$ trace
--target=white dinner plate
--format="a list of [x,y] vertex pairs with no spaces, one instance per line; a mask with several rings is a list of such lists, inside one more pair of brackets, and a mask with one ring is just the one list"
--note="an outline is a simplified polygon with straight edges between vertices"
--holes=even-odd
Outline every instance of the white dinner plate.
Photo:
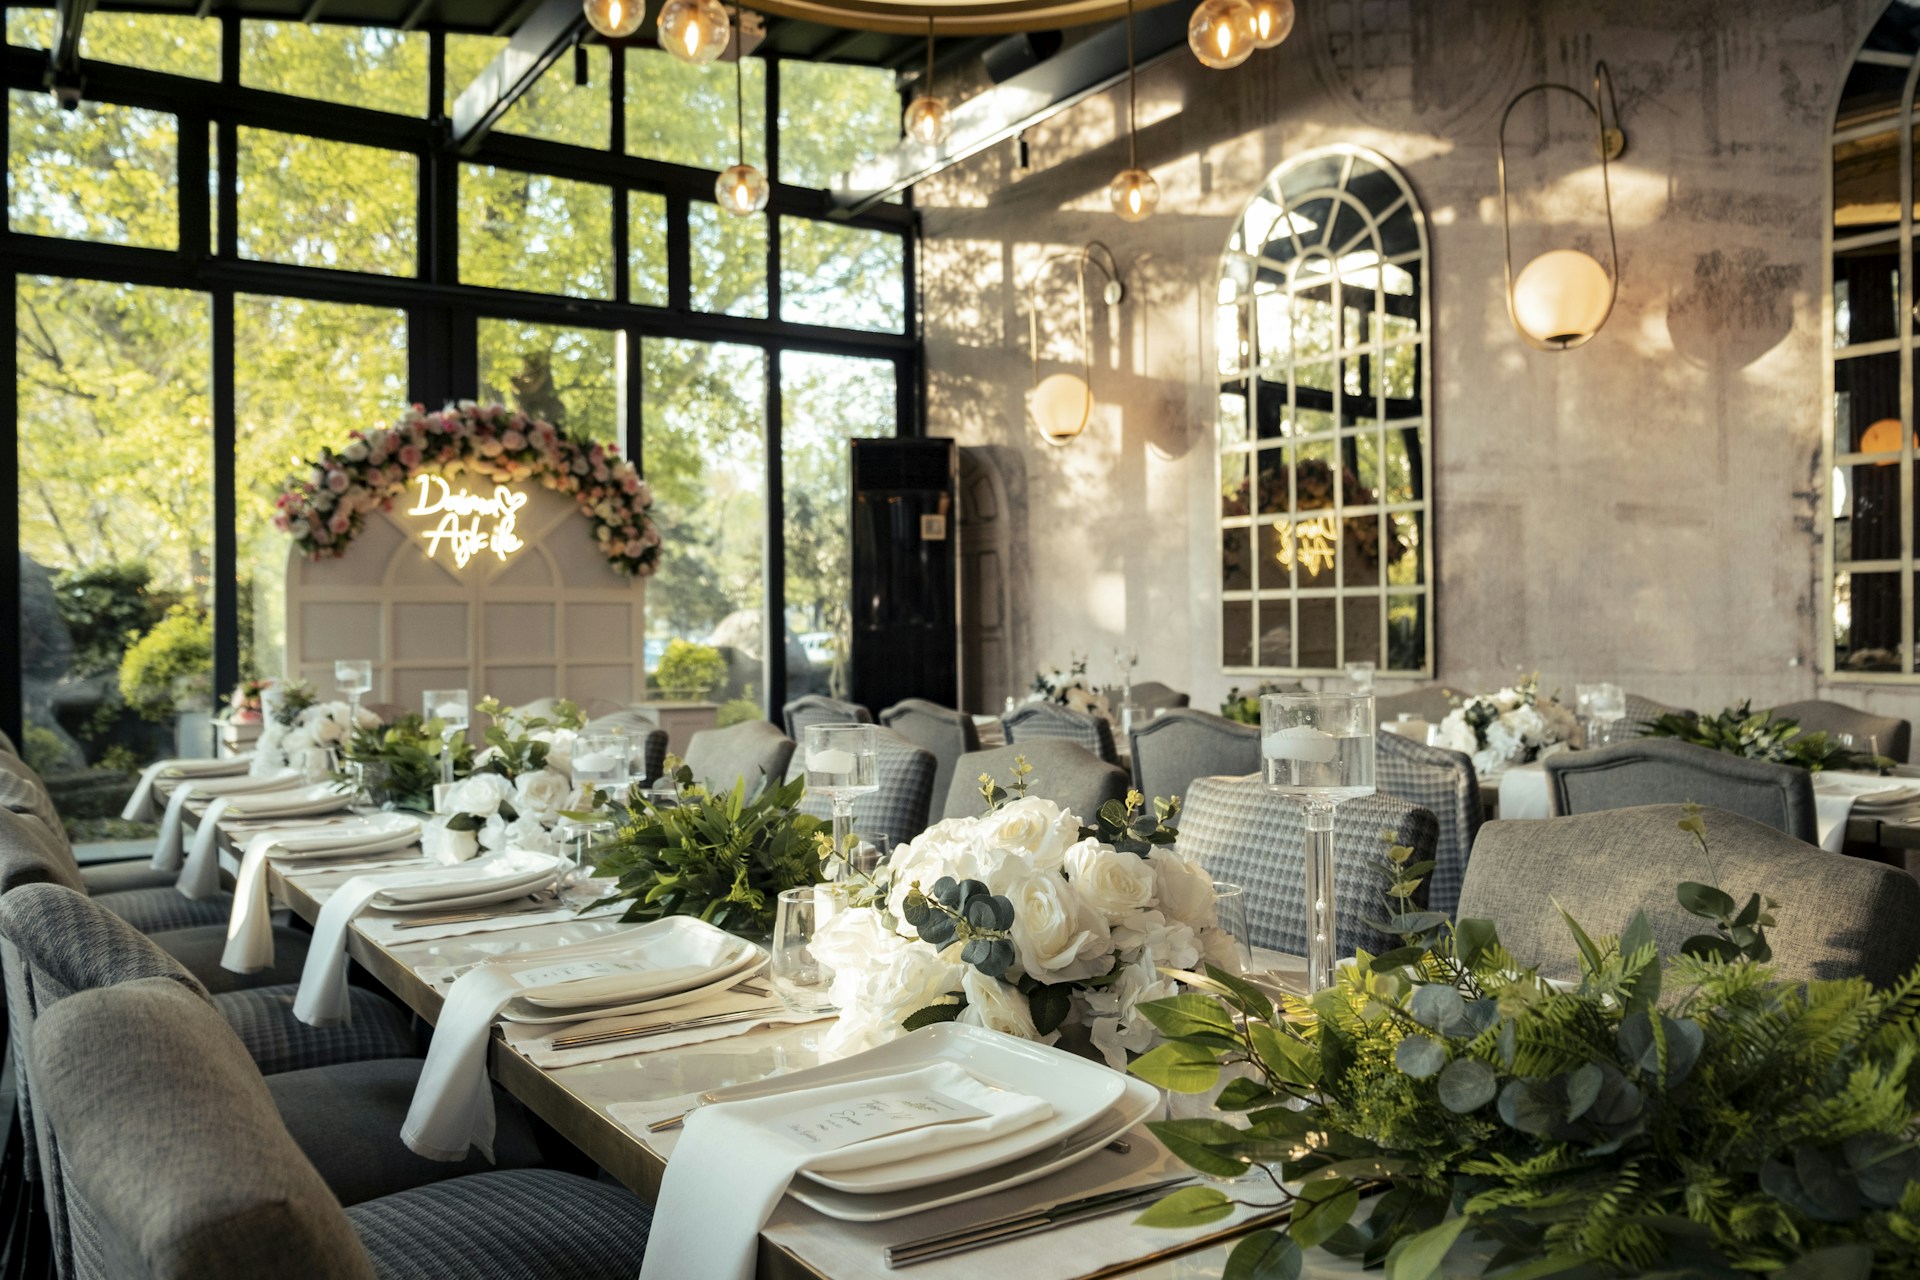
[[706,984],[715,976],[736,970],[753,954],[753,944],[731,935],[710,936],[675,930],[644,938],[630,951],[601,962],[621,966],[621,971],[527,987],[517,997],[540,1008],[563,1011],[641,1001]]
[[[268,854],[277,861],[341,858],[349,855],[378,853],[404,847],[420,838],[421,826],[419,820],[395,814],[381,813],[333,826],[317,827],[304,831],[294,827],[275,833],[275,841]],[[241,845],[250,844],[251,837],[239,838]]]
[[332,812],[348,807],[354,798],[352,792],[341,788],[338,784],[327,782],[270,791],[229,796],[226,811],[227,816],[234,819],[278,818],[308,816]]
[[290,772],[272,776],[260,777],[245,775],[185,779],[179,785],[189,788],[194,798],[212,798],[222,796],[237,796],[250,793],[279,792],[301,785],[300,775]]
[[767,962],[767,952],[749,943],[743,954],[726,968],[715,972],[699,985],[647,999],[613,1006],[578,1006],[558,1010],[539,1007],[517,997],[509,1001],[501,1015],[505,1021],[526,1025],[559,1025],[606,1017],[625,1016],[684,1006],[726,991],[743,981]]
[[458,864],[441,869],[445,873],[422,873],[417,879],[383,888],[371,901],[372,906],[389,909],[423,905],[456,905],[463,899],[518,885],[530,886],[556,874],[563,868],[563,860],[556,855],[515,850]]
[[510,901],[552,888],[552,873],[530,881],[521,881],[458,897],[400,904],[381,903],[376,899],[370,906],[386,915],[405,915],[409,913],[455,911]]

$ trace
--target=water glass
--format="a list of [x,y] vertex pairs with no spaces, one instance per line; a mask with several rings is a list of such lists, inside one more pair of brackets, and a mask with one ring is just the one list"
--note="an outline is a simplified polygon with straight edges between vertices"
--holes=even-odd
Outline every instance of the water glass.
[[853,801],[859,796],[877,792],[877,728],[872,724],[814,724],[805,729],[804,764],[807,790],[831,800],[833,811],[833,839],[835,849],[845,848],[851,831]]
[[571,773],[576,786],[589,786],[602,791],[615,791],[626,782],[629,772],[627,740],[623,734],[581,734],[575,739],[571,756]]
[[1304,853],[1309,985],[1314,992],[1331,986],[1337,957],[1334,899],[1333,828],[1336,805],[1375,793],[1374,698],[1367,694],[1298,694],[1268,694],[1261,697],[1263,775],[1268,787],[1304,806],[1307,827]]
[[389,773],[387,765],[380,761],[347,761],[342,771],[353,790],[355,806],[373,809],[385,809],[390,803],[387,784]]
[[1216,881],[1213,885],[1215,900],[1215,925],[1233,939],[1235,946],[1235,964],[1228,970],[1236,975],[1253,971],[1250,933],[1248,921],[1246,895],[1242,885]]
[[1376,664],[1371,661],[1353,661],[1344,665],[1352,693],[1362,695],[1372,695],[1375,689]]
[[613,837],[615,830],[613,822],[598,819],[582,820],[563,818],[555,828],[555,837],[568,864],[561,873],[557,885],[561,902],[570,906],[583,906],[599,900],[614,889],[614,881],[595,879],[594,870],[601,850]]
[[797,1013],[826,1013],[835,1009],[829,997],[833,970],[813,954],[814,938],[837,908],[830,891],[816,886],[796,886],[778,894],[771,950],[770,982],[775,995],[789,1009]]
[[453,689],[427,690],[423,693],[424,715],[427,720],[439,719],[442,723],[443,749],[441,763],[441,783],[449,786],[454,780],[454,763],[452,745],[454,737],[468,728],[470,715],[468,689]]
[[645,784],[652,781],[648,765],[648,733],[644,732],[626,737],[626,758],[627,782],[629,787]]
[[352,713],[352,721],[357,725],[361,697],[371,690],[373,665],[370,660],[338,660],[333,664],[337,690],[348,698]]
[[1855,753],[1878,757],[1880,753],[1876,734],[1837,732],[1829,735],[1837,745]]

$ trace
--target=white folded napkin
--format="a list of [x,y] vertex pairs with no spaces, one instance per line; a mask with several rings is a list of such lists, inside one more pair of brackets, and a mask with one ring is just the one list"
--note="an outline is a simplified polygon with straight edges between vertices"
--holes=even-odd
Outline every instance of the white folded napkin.
[[1045,1100],[985,1085],[956,1064],[943,1062],[894,1077],[844,1082],[765,1097],[700,1107],[689,1115],[664,1175],[640,1280],[675,1280],[696,1275],[704,1280],[752,1280],[758,1235],[797,1172],[867,1168],[904,1158],[971,1145],[1042,1122],[1054,1113]]
[[695,1003],[646,1013],[578,1022],[563,1026],[503,1023],[503,1034],[507,1043],[536,1065],[548,1070],[736,1037],[769,1026],[805,1023],[835,1016],[831,1013],[795,1013],[786,1009],[703,1027],[559,1050],[552,1043],[559,1036],[606,1031],[639,1029],[708,1016],[745,1012],[775,1003],[771,997],[740,992],[727,992]]
[[185,808],[190,799],[265,790],[286,786],[295,779],[295,775],[282,771],[269,777],[227,777],[185,780],[174,788],[169,797],[150,866],[157,870],[176,871],[180,869],[184,845],[183,836]]
[[386,888],[409,883],[431,883],[445,874],[408,869],[357,875],[338,887],[322,906],[315,925],[293,1009],[299,1020],[315,1026],[339,1025],[350,1021],[350,1005],[348,1000],[346,935],[353,918],[366,908],[373,897]]
[[341,824],[303,834],[285,831],[257,833],[247,841],[236,877],[235,900],[229,924],[228,939],[221,962],[223,967],[237,973],[252,973],[271,966],[274,956],[270,897],[267,884],[267,857],[272,851],[297,852],[336,849],[347,852],[398,834],[380,825],[364,822]]
[[219,888],[218,823],[229,805],[229,797],[215,796],[202,815],[190,850],[176,882],[177,890],[189,899],[202,900],[213,896]]
[[152,822],[157,815],[152,795],[157,781],[163,776],[185,778],[237,775],[248,773],[253,756],[248,753],[216,759],[171,759],[158,761],[144,769],[134,791],[123,809],[122,818],[129,821]]

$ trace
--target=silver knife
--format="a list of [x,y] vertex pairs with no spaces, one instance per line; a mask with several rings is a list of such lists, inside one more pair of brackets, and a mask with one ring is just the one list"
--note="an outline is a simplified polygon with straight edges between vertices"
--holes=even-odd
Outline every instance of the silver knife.
[[1196,1175],[1183,1175],[1148,1184],[1117,1189],[977,1223],[962,1228],[888,1247],[883,1251],[886,1264],[891,1270],[1046,1231],[1076,1222],[1113,1214],[1156,1200],[1166,1192],[1196,1181]]

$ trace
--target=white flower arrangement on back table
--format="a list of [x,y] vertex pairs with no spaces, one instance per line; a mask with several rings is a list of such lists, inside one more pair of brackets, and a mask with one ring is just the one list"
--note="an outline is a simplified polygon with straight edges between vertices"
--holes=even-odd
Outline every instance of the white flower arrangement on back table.
[[1578,729],[1574,715],[1553,696],[1540,696],[1537,672],[1509,688],[1460,700],[1436,728],[1435,744],[1470,755],[1476,771],[1484,776],[1570,748]]
[[1144,799],[1137,792],[1102,809],[1099,828],[1086,828],[1052,801],[1026,795],[1029,768],[1017,759],[1013,798],[983,774],[986,814],[940,822],[897,850],[873,879],[855,876],[835,889],[843,904],[816,934],[812,953],[834,972],[828,997],[841,1012],[823,1047],[835,1056],[870,1048],[932,1022],[955,1020],[1050,1044],[1066,1026],[1085,1025],[1095,1048],[1117,1069],[1153,1042],[1154,1029],[1137,1010],[1139,1003],[1175,994],[1175,984],[1161,970],[1196,970],[1206,963],[1239,973],[1238,942],[1218,925],[1212,879],[1198,861],[1177,851],[1164,821],[1178,810],[1178,799],[1155,801],[1153,817],[1142,813]]
[[266,778],[290,771],[299,773],[308,781],[322,781],[334,771],[340,749],[351,739],[354,729],[377,728],[381,722],[376,714],[362,709],[356,721],[351,705],[344,701],[318,702],[311,685],[303,681],[264,681],[260,693],[262,705],[262,731],[254,746],[250,774]]
[[472,774],[448,788],[423,835],[423,850],[437,862],[454,862],[475,856],[482,850],[499,851],[511,848],[536,852],[558,852],[554,831],[564,813],[580,807],[569,770],[573,742],[585,720],[574,703],[558,700],[549,716],[532,716],[488,698],[474,708],[494,721],[482,737],[485,745],[475,752]]

